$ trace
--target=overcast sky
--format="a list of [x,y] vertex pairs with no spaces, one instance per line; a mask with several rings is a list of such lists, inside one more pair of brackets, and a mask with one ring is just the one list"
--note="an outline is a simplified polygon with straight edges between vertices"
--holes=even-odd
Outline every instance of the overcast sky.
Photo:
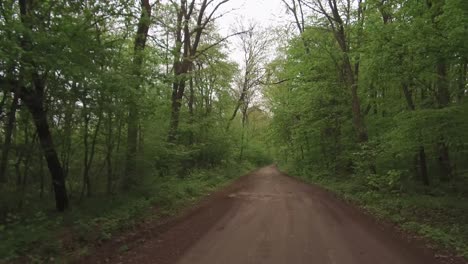
[[[231,0],[224,5],[222,10],[218,13],[223,13],[227,11],[231,12],[218,20],[218,24],[220,25],[222,34],[227,35],[233,32],[233,28],[239,19],[250,21],[251,20],[265,27],[275,26],[283,23],[286,16],[284,7],[281,0]],[[238,51],[232,50],[233,51],[230,55],[230,58],[238,62],[242,54]],[[230,45],[231,50],[235,48],[235,45]]]
[[234,11],[228,15],[219,20],[222,26],[228,26],[236,21],[236,18],[240,17],[244,17],[247,19],[251,19],[255,20],[264,25],[269,25],[278,23],[280,20],[280,16],[284,16],[285,10],[282,4],[281,0],[231,0],[223,6],[223,11],[228,10],[234,9]]

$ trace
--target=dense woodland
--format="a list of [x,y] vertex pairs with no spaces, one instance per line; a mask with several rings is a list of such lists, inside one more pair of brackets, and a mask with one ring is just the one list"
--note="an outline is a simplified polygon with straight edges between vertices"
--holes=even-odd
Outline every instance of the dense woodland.
[[[193,168],[215,166],[232,159],[244,159],[244,153],[247,144],[240,135],[248,132],[244,125],[247,114],[265,115],[260,110],[251,109],[240,82],[231,86],[234,78],[242,79],[243,69],[250,66],[238,65],[228,60],[225,45],[227,37],[234,38],[245,32],[234,32],[230,37],[218,34],[214,20],[221,15],[217,10],[225,3],[221,1],[187,1],[160,3],[156,1],[141,1],[140,6],[131,1],[108,1],[104,3],[93,1],[1,1],[1,41],[2,135],[3,140],[0,173],[2,193],[2,214],[23,205],[29,200],[50,199],[53,195],[58,211],[66,210],[71,199],[78,200],[104,193],[110,194],[130,189],[148,174],[184,176]],[[261,158],[261,154],[247,154],[248,158]],[[243,122],[236,122],[239,116],[243,116]]]
[[[246,44],[242,52],[247,56],[242,65],[229,59],[227,41],[241,45],[241,37],[254,29],[239,23],[238,30],[223,36],[219,31],[216,21],[228,11],[221,11],[226,1],[147,1],[65,1],[13,0],[0,2],[0,120],[1,124],[0,197],[0,231],[8,243],[0,245],[2,258],[23,255],[25,250],[39,240],[51,241],[49,230],[59,229],[52,207],[61,212],[72,210],[72,215],[65,215],[64,224],[88,230],[92,222],[84,214],[100,218],[101,227],[104,213],[120,205],[120,221],[111,213],[107,223],[113,228],[134,220],[134,215],[141,204],[153,205],[155,199],[170,206],[183,198],[200,195],[210,187],[225,181],[219,174],[241,174],[245,168],[251,168],[270,162],[258,141],[262,136],[260,131],[268,122],[267,113],[252,102],[254,82],[249,72],[259,68],[260,60],[253,62],[248,59],[251,44]],[[255,125],[249,126],[249,119],[255,120]]]
[[[440,197],[450,196],[460,201],[468,200],[468,1],[457,0],[282,0],[286,21],[276,28],[265,28],[242,20],[226,35],[219,30],[218,20],[228,13],[223,7],[230,0],[142,0],[72,1],[0,0],[0,128],[1,144],[0,177],[0,233],[11,226],[24,233],[25,219],[57,217],[49,211],[54,207],[61,212],[76,208],[92,208],[86,201],[103,201],[112,208],[110,201],[133,192],[142,193],[142,186],[157,186],[161,192],[170,192],[161,188],[173,180],[188,182],[210,170],[243,166],[252,168],[275,161],[293,175],[312,177],[316,180],[351,181],[363,191],[402,197],[409,193]],[[20,253],[13,249],[44,238],[38,236],[34,241],[25,240],[4,248],[8,258]],[[455,221],[468,221],[466,207],[454,207]],[[458,229],[449,231],[468,238],[468,228],[459,222]],[[229,58],[233,47],[242,55],[236,62]],[[460,251],[468,250],[463,238]],[[275,45],[277,49],[273,57],[270,51]]]
[[298,35],[290,36],[268,69],[269,84],[264,90],[272,116],[270,137],[276,146],[277,158],[290,173],[321,184],[362,205],[372,212],[401,226],[468,255],[468,206],[468,97],[467,74],[468,52],[468,2],[463,0],[430,0],[414,1],[388,0],[346,1],[324,0],[283,0]]
[[278,153],[303,170],[317,169],[332,175],[369,175],[369,180],[378,185],[409,179],[427,186],[466,179],[468,167],[467,142],[468,135],[467,74],[468,38],[467,19],[468,3],[458,0],[434,1],[284,1],[295,20],[300,36],[291,39],[279,57],[270,65],[271,77],[275,81],[288,80],[268,89],[273,119],[274,136],[282,148]]

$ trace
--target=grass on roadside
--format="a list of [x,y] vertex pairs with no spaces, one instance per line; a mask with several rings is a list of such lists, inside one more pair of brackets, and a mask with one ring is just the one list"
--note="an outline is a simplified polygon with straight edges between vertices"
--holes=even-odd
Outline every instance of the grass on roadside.
[[331,177],[302,176],[301,178],[306,181],[317,184],[337,194],[342,198],[355,204],[368,211],[372,214],[381,219],[388,220],[405,230],[433,241],[437,247],[454,251],[468,259],[468,197],[454,192],[433,193],[403,192],[399,191],[391,192],[384,192],[370,189],[364,182],[356,177],[351,177],[346,180],[341,180]]
[[89,254],[95,244],[109,240],[115,235],[122,231],[130,228],[145,219],[171,215],[197,201],[204,196],[227,184],[253,167],[249,164],[231,165],[208,170],[200,170],[192,172],[190,176],[184,178],[167,176],[161,177],[157,176],[150,178],[143,184],[130,193],[103,197],[95,197],[78,204],[74,204],[68,212],[61,214],[50,211],[38,210],[32,215],[25,216],[15,215],[10,215],[6,225],[0,225],[0,263],[9,262],[47,263],[52,262],[63,263],[70,259]]

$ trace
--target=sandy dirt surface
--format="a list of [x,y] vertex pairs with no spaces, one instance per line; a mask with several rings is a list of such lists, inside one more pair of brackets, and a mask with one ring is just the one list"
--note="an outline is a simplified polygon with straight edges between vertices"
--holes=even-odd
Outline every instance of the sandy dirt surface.
[[356,208],[348,205],[321,188],[301,182],[283,174],[273,165],[253,172],[241,178],[231,185],[208,198],[186,214],[165,224],[154,227],[147,227],[137,231],[125,242],[125,252],[117,252],[115,244],[104,247],[95,256],[85,259],[82,263],[118,263],[237,264],[257,263],[274,264],[301,264],[306,263],[329,264],[415,264],[450,263],[433,257],[434,253],[430,250],[403,239],[399,233],[387,226],[379,224]]

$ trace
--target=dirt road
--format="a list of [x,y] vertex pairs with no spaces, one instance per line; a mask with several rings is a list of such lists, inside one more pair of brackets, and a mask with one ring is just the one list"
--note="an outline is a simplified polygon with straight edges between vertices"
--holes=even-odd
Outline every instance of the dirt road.
[[112,263],[167,263],[190,264],[263,264],[299,264],[306,263],[329,264],[424,264],[437,263],[429,251],[421,249],[407,242],[393,231],[383,227],[356,209],[336,199],[329,193],[317,187],[302,183],[283,174],[274,166],[269,166],[244,177],[225,190],[208,199],[198,208],[165,228],[164,232],[158,235],[151,234],[154,230],[146,232],[146,237],[117,259],[105,261]]

